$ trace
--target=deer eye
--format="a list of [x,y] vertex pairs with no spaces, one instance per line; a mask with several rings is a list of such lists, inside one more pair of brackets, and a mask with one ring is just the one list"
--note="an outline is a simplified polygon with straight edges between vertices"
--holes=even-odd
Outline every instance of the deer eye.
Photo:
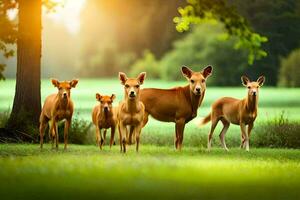
[[196,82],[194,80],[190,80],[191,84],[192,83]]
[[203,84],[205,81],[205,79],[203,79],[202,82]]
[[138,88],[141,86],[137,85],[134,87]]
[[249,86],[246,88],[250,89],[252,87]]
[[127,84],[124,86],[127,88],[129,88],[129,85]]

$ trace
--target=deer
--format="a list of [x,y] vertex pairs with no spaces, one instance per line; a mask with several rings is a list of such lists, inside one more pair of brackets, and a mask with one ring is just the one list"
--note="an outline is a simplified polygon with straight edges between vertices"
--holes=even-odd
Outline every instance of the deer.
[[206,66],[203,70],[199,72],[195,72],[191,69],[183,65],[181,69],[182,74],[187,80],[189,83],[188,85],[181,87],[177,87],[170,89],[147,88],[140,90],[140,99],[145,106],[144,126],[147,124],[149,115],[153,117],[154,119],[165,122],[175,122],[175,149],[181,150],[182,146],[185,126],[186,124],[197,116],[197,110],[201,105],[205,95],[207,78],[212,74],[212,66]]
[[70,81],[61,81],[61,82],[56,79],[51,79],[52,84],[58,89],[58,93],[49,95],[45,100],[39,119],[40,123],[39,132],[40,130],[40,148],[43,149],[43,139],[45,130],[49,122],[50,122],[49,134],[52,141],[52,148],[54,148],[54,139],[55,143],[56,149],[58,149],[59,135],[58,137],[58,122],[64,120],[65,120],[64,133],[64,149],[67,150],[68,138],[68,134],[74,110],[74,104],[71,98],[71,89],[76,87],[79,80],[75,79]]
[[142,130],[145,111],[145,106],[140,100],[140,86],[143,84],[146,77],[146,72],[140,73],[137,78],[128,78],[126,74],[122,72],[119,72],[119,78],[123,86],[124,84],[124,100],[119,103],[117,117],[118,121],[119,137],[120,147],[120,151],[126,153],[126,146],[128,139],[128,127],[131,133],[135,134],[136,146],[136,152],[140,151],[139,150],[139,146],[141,130]]
[[[93,108],[92,113],[92,121],[96,128],[96,142],[100,149],[101,151],[103,146],[106,138],[106,133],[109,128],[111,129],[110,145],[110,149],[111,148],[114,141],[115,129],[117,124],[117,120],[116,116],[117,114],[112,104],[115,98],[116,98],[115,94],[110,95],[112,96],[105,95],[101,95],[98,93],[96,93],[96,100],[99,101],[99,105],[97,105]],[[104,132],[102,137],[101,130],[104,129]]]
[[[259,91],[259,88],[262,87],[265,81],[265,77],[261,76],[255,81],[250,81],[248,77],[244,75],[241,78],[242,83],[247,89],[247,96],[241,100],[239,99],[228,97],[224,97],[217,100],[212,104],[211,109],[211,113],[202,120],[199,125],[201,126],[211,121],[211,126],[210,131],[208,137],[208,151],[211,151],[211,146],[213,133],[219,121],[221,121],[223,125],[222,129],[219,136],[220,138],[221,144],[224,150],[228,151],[225,141],[225,136],[228,129],[231,124],[239,125],[241,130],[241,148],[245,148],[249,152],[249,140],[251,132],[254,126],[254,122],[257,116]],[[246,131],[246,125],[248,130]]]

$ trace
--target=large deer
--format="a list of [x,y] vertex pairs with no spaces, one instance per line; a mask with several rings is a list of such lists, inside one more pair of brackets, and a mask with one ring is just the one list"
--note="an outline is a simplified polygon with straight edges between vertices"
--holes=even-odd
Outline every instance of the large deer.
[[188,80],[189,84],[183,87],[178,87],[171,89],[164,89],[148,88],[140,90],[140,100],[144,103],[145,107],[145,111],[144,126],[148,120],[148,115],[150,115],[154,118],[160,121],[167,122],[175,122],[175,147],[180,150],[182,146],[185,124],[194,119],[197,115],[197,109],[201,104],[203,100],[205,94],[206,88],[206,82],[207,78],[211,75],[212,71],[212,67],[208,66],[200,72],[195,72],[189,68],[184,65],[181,69],[183,76]]
[[[234,124],[239,125],[241,130],[241,148],[245,147],[247,152],[249,149],[249,139],[255,120],[257,116],[258,98],[259,94],[259,89],[263,84],[265,80],[265,76],[260,76],[256,81],[252,82],[245,76],[241,76],[242,83],[248,90],[246,98],[241,100],[229,97],[224,97],[219,99],[215,101],[212,105],[211,113],[203,119],[200,125],[203,125],[211,121],[211,127],[208,138],[208,149],[210,152],[211,146],[212,138],[214,130],[220,120],[223,124],[223,128],[219,136],[221,141],[222,146],[227,152],[228,150],[225,141],[225,135],[231,123]],[[246,127],[248,124],[248,132],[246,132]]]
[[64,136],[64,149],[67,149],[68,138],[68,134],[74,109],[74,105],[71,99],[71,88],[75,88],[79,80],[65,81],[61,82],[55,79],[51,79],[52,83],[58,89],[58,93],[49,95],[46,99],[44,103],[40,117],[40,128],[39,126],[40,134],[40,148],[43,149],[43,142],[44,132],[50,120],[50,127],[49,132],[51,136],[52,142],[52,148],[54,148],[54,139],[56,144],[56,149],[58,149],[58,122],[65,119]]

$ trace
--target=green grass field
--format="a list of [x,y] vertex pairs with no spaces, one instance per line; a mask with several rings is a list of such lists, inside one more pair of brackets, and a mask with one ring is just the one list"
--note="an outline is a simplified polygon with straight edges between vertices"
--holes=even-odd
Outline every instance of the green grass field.
[[[283,110],[290,120],[300,120],[300,88],[273,88],[267,87],[267,82],[264,87],[261,87],[259,103],[259,113],[258,120],[264,120],[271,117],[278,116]],[[123,99],[123,88],[118,79],[84,79],[79,81],[79,83],[76,88],[72,90],[72,97],[75,103],[76,110],[81,118],[90,119],[91,110],[96,103],[95,95],[97,91],[101,94],[116,94],[117,98],[115,102],[116,103]],[[246,96],[246,91],[244,87],[210,87],[208,84],[205,98],[203,104],[199,110],[199,116],[204,116],[209,113],[211,103],[218,98],[225,96],[229,96],[238,98],[242,98]],[[15,80],[0,81],[0,111],[4,111],[12,107],[15,84]],[[143,86],[144,87],[171,88],[177,86],[183,86],[187,84],[188,81],[174,82],[151,80],[146,80]],[[42,80],[42,84],[41,88],[42,94],[42,102],[48,94],[57,92],[56,88],[54,88],[49,80]]]
[[270,199],[274,200],[299,199],[300,175],[300,150],[268,149],[254,149],[250,152],[246,152],[239,149],[233,149],[227,153],[220,149],[215,149],[209,153],[203,149],[195,148],[186,148],[180,153],[169,147],[161,147],[144,145],[137,154],[131,145],[126,155],[120,154],[118,146],[110,150],[106,147],[101,153],[96,146],[84,145],[85,146],[70,145],[68,152],[50,150],[50,145],[46,145],[41,153],[37,145],[25,145],[1,144],[0,149],[0,183],[1,199],[64,199],[68,198],[79,199],[166,199],[226,199],[230,200],[237,199]]
[[[290,121],[300,121],[300,88],[273,88],[267,87],[267,83],[261,89],[260,94],[258,115],[254,129],[254,134],[256,130],[255,127],[267,120],[279,117],[283,111],[285,116]],[[114,104],[117,105],[119,101],[123,99],[123,88],[118,79],[84,79],[79,81],[79,83],[76,88],[72,90],[72,98],[75,103],[76,118],[82,118],[91,122],[91,111],[96,102],[95,96],[96,92],[103,94],[109,94],[114,93],[117,97]],[[142,143],[147,141],[147,144],[172,145],[174,136],[174,123],[165,123],[154,120],[150,118],[149,122],[143,130]],[[218,98],[225,96],[230,96],[238,98],[244,98],[247,90],[243,87],[211,87],[208,85],[204,101],[202,105],[198,110],[198,117],[206,116],[210,111],[210,106],[212,102]],[[203,146],[206,142],[207,134],[209,130],[209,125],[200,129],[195,125],[197,118],[186,125],[185,134],[184,145],[195,146]],[[9,110],[12,106],[15,83],[13,79],[0,82],[0,112]],[[184,86],[188,81],[174,82],[151,80],[146,80],[143,87],[171,88],[175,86]],[[229,129],[228,133],[226,137],[230,148],[239,144],[240,127],[232,125]],[[42,80],[42,102],[48,94],[57,92],[57,89],[52,86],[50,80]],[[94,143],[94,131],[92,127],[87,137],[87,143]],[[218,139],[217,135],[221,129],[221,124],[219,124],[215,132],[215,139]],[[219,143],[214,142],[219,146]]]
[[[251,148],[249,153],[237,148],[239,141],[239,127],[231,126],[226,137],[230,152],[225,152],[219,148],[220,143],[217,136],[221,126],[217,128],[212,152],[208,153],[205,148],[209,126],[199,129],[192,120],[186,127],[183,151],[179,152],[175,151],[173,146],[174,134],[174,124],[157,122],[152,119],[142,131],[140,152],[136,153],[131,145],[126,155],[120,154],[118,145],[109,150],[107,145],[101,153],[95,145],[78,145],[70,144],[68,152],[63,151],[61,144],[59,151],[51,150],[50,145],[46,144],[44,150],[40,151],[37,144],[0,144],[0,187],[1,199],[64,199],[68,198],[81,199],[93,198],[114,199],[156,199],[226,199],[230,200],[239,199],[279,199],[299,199],[300,193],[300,150],[286,149]],[[256,126],[285,112],[285,117],[292,121],[300,121],[300,89],[273,88],[263,87],[260,92],[259,115],[257,119]],[[118,80],[93,80],[80,80],[78,86],[71,92],[76,108],[76,117],[90,120],[90,114],[92,107],[96,104],[95,93],[108,94],[113,93],[117,95],[116,103],[123,98],[123,90]],[[198,116],[204,116],[209,113],[211,102],[220,97],[227,96],[242,98],[246,95],[246,91],[243,87],[233,88],[218,88],[208,86],[204,102],[199,111]],[[0,83],[0,112],[9,110],[12,105],[14,92],[14,80],[8,80]],[[146,81],[144,87],[155,87],[168,88],[187,84],[184,82]],[[46,95],[56,92],[49,80],[42,80],[42,99],[45,99]],[[91,143],[95,142],[93,129],[88,132]]]

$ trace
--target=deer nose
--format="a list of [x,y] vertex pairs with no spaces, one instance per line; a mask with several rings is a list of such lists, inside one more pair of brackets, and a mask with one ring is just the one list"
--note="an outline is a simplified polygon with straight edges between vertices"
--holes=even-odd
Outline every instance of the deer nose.
[[257,92],[255,91],[253,91],[253,95],[256,96]]
[[67,97],[67,93],[65,91],[63,94],[64,97]]
[[196,88],[196,90],[199,94],[201,90],[200,88]]
[[108,111],[109,110],[107,106],[105,106],[104,109],[104,111]]

